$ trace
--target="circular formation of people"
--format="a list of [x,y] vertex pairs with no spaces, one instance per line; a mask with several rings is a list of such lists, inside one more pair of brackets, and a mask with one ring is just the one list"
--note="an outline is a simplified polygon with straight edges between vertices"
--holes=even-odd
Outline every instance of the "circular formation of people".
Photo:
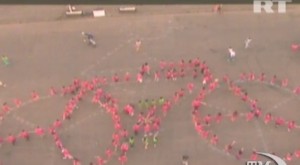
[[[61,117],[55,120],[49,127],[43,128],[38,126],[33,130],[23,130],[18,134],[0,135],[0,145],[15,145],[20,141],[29,141],[34,136],[41,137],[48,136],[53,137],[57,150],[66,161],[70,161],[75,165],[81,165],[80,155],[73,155],[72,151],[67,148],[57,132],[62,126],[66,120],[72,120],[72,115],[80,110],[80,101],[87,100],[99,107],[99,110],[104,111],[111,116],[113,122],[114,132],[111,136],[111,145],[105,148],[105,155],[98,155],[95,159],[90,161],[90,165],[102,165],[107,163],[112,159],[118,159],[121,165],[127,164],[127,153],[134,149],[136,139],[141,138],[143,142],[145,150],[152,146],[156,148],[159,143],[159,133],[161,128],[161,124],[169,112],[187,96],[194,96],[189,106],[192,123],[198,135],[209,144],[238,159],[257,160],[257,151],[253,149],[239,148],[235,145],[239,141],[234,139],[223,147],[220,142],[223,139],[210,129],[211,125],[221,124],[225,119],[235,123],[239,118],[244,118],[243,121],[248,122],[255,120],[261,120],[266,124],[273,124],[279,129],[287,129],[288,132],[295,131],[300,127],[295,121],[286,119],[284,117],[265,112],[259,105],[259,100],[252,98],[248,95],[247,91],[240,86],[240,83],[247,83],[252,82],[284,89],[297,97],[300,93],[300,86],[294,87],[290,87],[287,79],[279,79],[275,74],[269,77],[263,73],[258,75],[254,73],[241,73],[238,80],[232,80],[227,74],[220,78],[214,77],[207,63],[199,58],[193,59],[174,61],[159,61],[159,67],[155,68],[151,67],[149,63],[144,63],[136,73],[116,73],[110,76],[96,76],[89,80],[75,78],[70,84],[62,87],[50,87],[47,98],[58,96],[65,97],[71,97],[62,111]],[[154,82],[165,81],[178,81],[189,78],[190,82],[176,90],[171,98],[161,96],[155,98],[140,100],[135,103],[129,103],[123,107],[120,107],[118,99],[113,96],[108,90],[111,85],[123,83],[130,83],[143,84],[145,80]],[[203,107],[208,106],[205,98],[221,86],[228,88],[232,95],[242,100],[249,109],[248,112],[233,111],[227,114],[216,109],[208,114],[203,113]],[[25,102],[36,103],[42,98],[37,91],[32,91],[30,101],[26,101],[17,99],[3,103],[0,115],[0,124],[5,120],[5,116],[23,106],[26,106]],[[280,155],[288,161],[300,158],[300,148],[296,148],[284,155]],[[137,121],[129,128],[122,126],[122,117],[128,117]],[[229,47],[229,62],[235,59],[235,53],[233,49]],[[188,155],[183,155],[182,159],[183,163],[187,165]],[[136,52],[140,49],[141,41],[137,41],[136,46]],[[8,57],[4,57],[4,64],[9,65]],[[245,47],[248,47],[251,39],[247,38]],[[92,99],[88,100],[87,95],[92,95]],[[275,150],[272,154],[276,154]]]

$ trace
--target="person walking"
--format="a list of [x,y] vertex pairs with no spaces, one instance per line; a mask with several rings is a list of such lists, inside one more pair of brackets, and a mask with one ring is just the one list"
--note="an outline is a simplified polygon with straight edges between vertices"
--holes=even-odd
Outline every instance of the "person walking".
[[235,59],[236,53],[231,46],[230,48],[229,46],[228,50],[229,54],[229,57],[228,61],[233,61]]
[[249,46],[252,40],[250,37],[246,37],[248,38],[245,40],[245,49],[249,48]]

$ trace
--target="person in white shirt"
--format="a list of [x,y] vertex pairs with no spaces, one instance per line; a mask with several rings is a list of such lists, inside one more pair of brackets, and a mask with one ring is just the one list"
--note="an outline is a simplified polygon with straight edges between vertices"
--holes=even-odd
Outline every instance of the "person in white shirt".
[[229,57],[228,61],[232,61],[235,57],[236,56],[236,52],[230,47],[228,49],[229,53]]
[[245,41],[245,49],[249,48],[250,43],[252,40],[249,36]]

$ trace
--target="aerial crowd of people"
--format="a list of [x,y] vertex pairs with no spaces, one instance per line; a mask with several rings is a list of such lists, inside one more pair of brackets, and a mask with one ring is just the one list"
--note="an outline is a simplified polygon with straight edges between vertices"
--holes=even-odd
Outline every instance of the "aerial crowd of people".
[[[276,127],[286,126],[288,131],[292,131],[299,127],[294,120],[289,121],[280,116],[276,116],[270,113],[265,113],[260,107],[257,99],[253,99],[248,96],[247,92],[234,81],[231,80],[227,74],[220,80],[214,77],[205,61],[204,62],[197,58],[186,61],[182,59],[178,62],[174,62],[160,61],[159,66],[155,71],[147,62],[143,64],[135,75],[128,72],[122,74],[116,73],[111,77],[97,76],[90,80],[74,79],[72,83],[59,88],[50,87],[48,96],[71,96],[71,99],[67,103],[60,119],[56,119],[49,127],[45,128],[38,126],[32,131],[23,130],[18,134],[10,134],[4,138],[0,138],[0,144],[7,143],[15,145],[22,139],[28,141],[35,135],[41,137],[48,135],[52,136],[56,146],[61,153],[63,159],[67,159],[72,161],[74,165],[80,165],[79,155],[75,156],[64,145],[56,129],[62,128],[64,120],[72,120],[73,113],[80,110],[80,102],[85,99],[87,95],[92,94],[92,98],[90,101],[111,116],[114,124],[114,132],[112,136],[111,146],[105,149],[105,156],[97,156],[95,161],[91,161],[90,165],[95,164],[102,165],[109,161],[112,157],[117,156],[119,161],[123,165],[128,161],[127,152],[136,146],[135,142],[137,138],[141,138],[146,151],[151,143],[155,148],[158,144],[161,123],[171,109],[187,95],[197,95],[191,102],[192,112],[192,119],[196,131],[202,138],[208,140],[211,144],[220,148],[220,140],[218,136],[208,129],[211,124],[220,124],[224,117],[235,123],[239,117],[245,117],[248,122],[253,120],[262,118],[265,124],[274,123]],[[143,83],[145,79],[150,79],[156,82],[165,80],[174,81],[187,80],[186,86],[182,87],[176,91],[170,98],[162,96],[156,98],[140,100],[134,103],[127,103],[124,107],[120,107],[119,101],[110,94],[107,90],[107,85],[111,85],[121,83]],[[249,111],[240,112],[235,110],[230,114],[225,114],[217,111],[213,114],[202,115],[203,109],[207,104],[205,97],[222,85],[227,86],[234,96],[238,97],[249,107]],[[264,73],[257,75],[254,73],[242,73],[239,78],[238,82],[258,82],[284,88],[288,87],[288,79],[279,80],[276,75],[268,79]],[[4,120],[6,114],[13,110],[23,106],[23,102],[19,99],[15,98],[11,103],[6,102],[2,104],[1,120]],[[225,152],[234,155],[238,159],[244,158],[244,147],[235,150],[234,146],[238,140],[234,140],[223,147]],[[123,128],[121,120],[125,116],[135,119],[136,121],[132,128]],[[300,149],[286,154],[286,160],[291,160],[294,157],[300,158]],[[31,96],[31,101],[35,102],[41,98],[36,91],[32,91]],[[290,90],[296,95],[300,95],[300,86]],[[251,159],[256,161],[257,157],[256,150],[253,148]],[[182,160],[183,164],[188,164],[188,156],[184,154]]]

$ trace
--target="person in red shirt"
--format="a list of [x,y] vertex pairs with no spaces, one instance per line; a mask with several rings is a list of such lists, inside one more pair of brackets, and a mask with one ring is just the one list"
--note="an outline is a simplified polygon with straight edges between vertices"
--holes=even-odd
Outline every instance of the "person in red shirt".
[[219,112],[216,117],[215,119],[217,124],[219,124],[222,120],[223,116],[222,118],[222,114],[223,113]]
[[133,131],[135,135],[138,135],[140,128],[140,124],[139,123],[135,123],[133,127]]
[[258,80],[262,82],[266,81],[265,80],[265,73],[261,73],[261,74]]
[[230,80],[228,75],[226,74],[225,74],[222,79],[224,83],[228,84]]
[[279,117],[278,116],[275,120],[275,126],[277,127],[285,124],[285,122],[283,118]]
[[288,79],[284,79],[283,81],[282,79],[281,86],[283,87],[287,87],[288,85]]
[[197,69],[194,69],[192,75],[193,75],[193,79],[196,79],[198,77],[198,73]]
[[161,76],[159,72],[160,71],[155,71],[154,75],[154,79],[157,83],[159,81]]
[[120,133],[120,134],[123,138],[127,138],[129,133],[128,132],[125,128],[121,130]]
[[249,73],[248,76],[248,80],[251,81],[255,80],[255,74],[253,73]]
[[233,91],[236,96],[240,96],[241,94],[241,88],[237,87],[238,86],[233,86]]
[[33,101],[37,101],[39,98],[39,96],[36,91],[32,91],[31,96],[31,97]]
[[129,147],[128,143],[124,143],[120,145],[122,146],[120,147],[122,154],[124,154],[125,155],[129,149]]
[[161,62],[159,63],[161,71],[165,71],[163,70],[165,69],[167,64],[166,63],[166,62],[162,60],[163,61],[159,61]]
[[129,72],[126,72],[124,78],[124,79],[126,82],[130,81],[130,79],[131,77]]
[[76,158],[74,158],[73,161],[73,165],[81,165],[80,161]]
[[202,130],[201,134],[202,138],[207,139],[209,138],[210,134],[208,131],[204,130]]
[[60,139],[56,139],[58,140],[55,140],[55,144],[58,148],[62,150],[63,149],[63,145]]
[[126,155],[123,155],[119,156],[118,160],[120,161],[121,165],[125,165],[125,164],[127,161],[128,160]]
[[119,121],[117,122],[115,122],[114,127],[116,131],[119,131],[122,127]]
[[192,83],[188,83],[187,86],[187,88],[190,94],[192,93],[194,88],[194,84]]
[[261,116],[262,112],[260,108],[255,108],[254,112],[253,112],[256,118],[259,118]]
[[60,120],[58,119],[56,119],[56,120],[53,124],[54,127],[56,128],[60,128],[62,124]]
[[115,73],[112,79],[114,83],[115,81],[115,83],[119,82],[119,78],[117,74],[118,73]]
[[23,130],[22,131],[19,135],[19,137],[20,137],[28,141],[30,137],[29,138],[29,133],[27,131]]
[[294,154],[296,158],[300,158],[300,150],[296,150],[294,153]]
[[293,154],[291,153],[287,153],[286,158],[285,156],[285,160],[290,161],[292,160]]
[[97,165],[103,165],[108,162],[99,156],[96,157],[97,161]]
[[145,135],[149,135],[151,131],[151,125],[148,123],[147,122],[144,126],[144,133]]
[[71,118],[71,115],[69,111],[64,111],[63,114],[63,120],[69,119],[68,120]]
[[236,121],[236,120],[239,115],[237,111],[234,111],[231,116],[232,117],[230,117],[232,122]]
[[62,149],[61,151],[63,155],[63,159],[73,159],[73,157],[67,149],[63,148]]
[[246,121],[248,122],[252,120],[254,118],[255,114],[252,112],[248,112],[246,115]]
[[271,80],[270,83],[271,85],[275,85],[275,84],[277,80],[277,76],[275,75],[274,75]]
[[220,80],[216,79],[212,82],[210,83],[209,84],[209,90],[210,92],[214,91],[214,88],[215,90],[218,84],[218,81]]
[[109,148],[107,148],[105,152],[107,159],[111,159],[112,155],[113,155],[113,151]]
[[195,122],[195,128],[198,133],[198,134],[202,134],[203,130],[203,126],[199,123],[201,122],[197,122],[196,124]]
[[55,87],[50,87],[49,92],[50,96],[53,96],[57,94],[57,91],[53,88]]
[[41,136],[39,137],[43,137],[45,133],[44,129],[38,126],[37,126],[35,130],[36,135]]
[[138,73],[136,78],[137,80],[137,82],[142,83],[143,81],[143,75],[139,73]]
[[272,120],[272,116],[271,113],[267,113],[265,116],[264,121],[265,124],[267,124]]
[[5,112],[3,113],[7,113],[10,109],[10,108],[6,102],[4,102],[2,106],[2,110]]
[[297,95],[299,95],[300,93],[300,87],[299,86],[295,88],[294,87],[293,93]]
[[198,110],[200,106],[201,102],[197,99],[195,100],[193,100],[192,105],[194,110]]
[[13,144],[11,145],[15,145],[16,141],[16,137],[11,134],[9,134],[9,135],[6,139],[7,142]]
[[296,128],[296,124],[295,121],[290,121],[287,123],[288,127],[288,132],[289,132],[295,128]]
[[242,93],[242,100],[245,102],[249,101],[248,100],[248,93],[246,92],[244,93]]
[[209,125],[211,121],[212,118],[210,114],[209,114],[205,116],[204,119],[206,125]]
[[124,107],[124,112],[128,115],[132,117],[133,115],[134,117],[134,109],[132,105],[129,104]]
[[236,156],[236,159],[239,160],[241,159],[243,154],[244,150],[242,147],[238,152]]
[[257,160],[258,155],[256,151],[254,150],[253,149],[251,156],[250,155],[250,160],[255,161]]
[[242,79],[242,81],[246,80],[247,76],[246,73],[241,73],[239,77],[241,81]]
[[210,141],[212,143],[210,144],[216,145],[217,145],[217,144],[219,140],[217,136],[217,135],[214,134]]
[[21,100],[16,98],[17,99],[13,99],[15,100],[13,101],[16,107],[18,108],[22,105],[22,101]]

